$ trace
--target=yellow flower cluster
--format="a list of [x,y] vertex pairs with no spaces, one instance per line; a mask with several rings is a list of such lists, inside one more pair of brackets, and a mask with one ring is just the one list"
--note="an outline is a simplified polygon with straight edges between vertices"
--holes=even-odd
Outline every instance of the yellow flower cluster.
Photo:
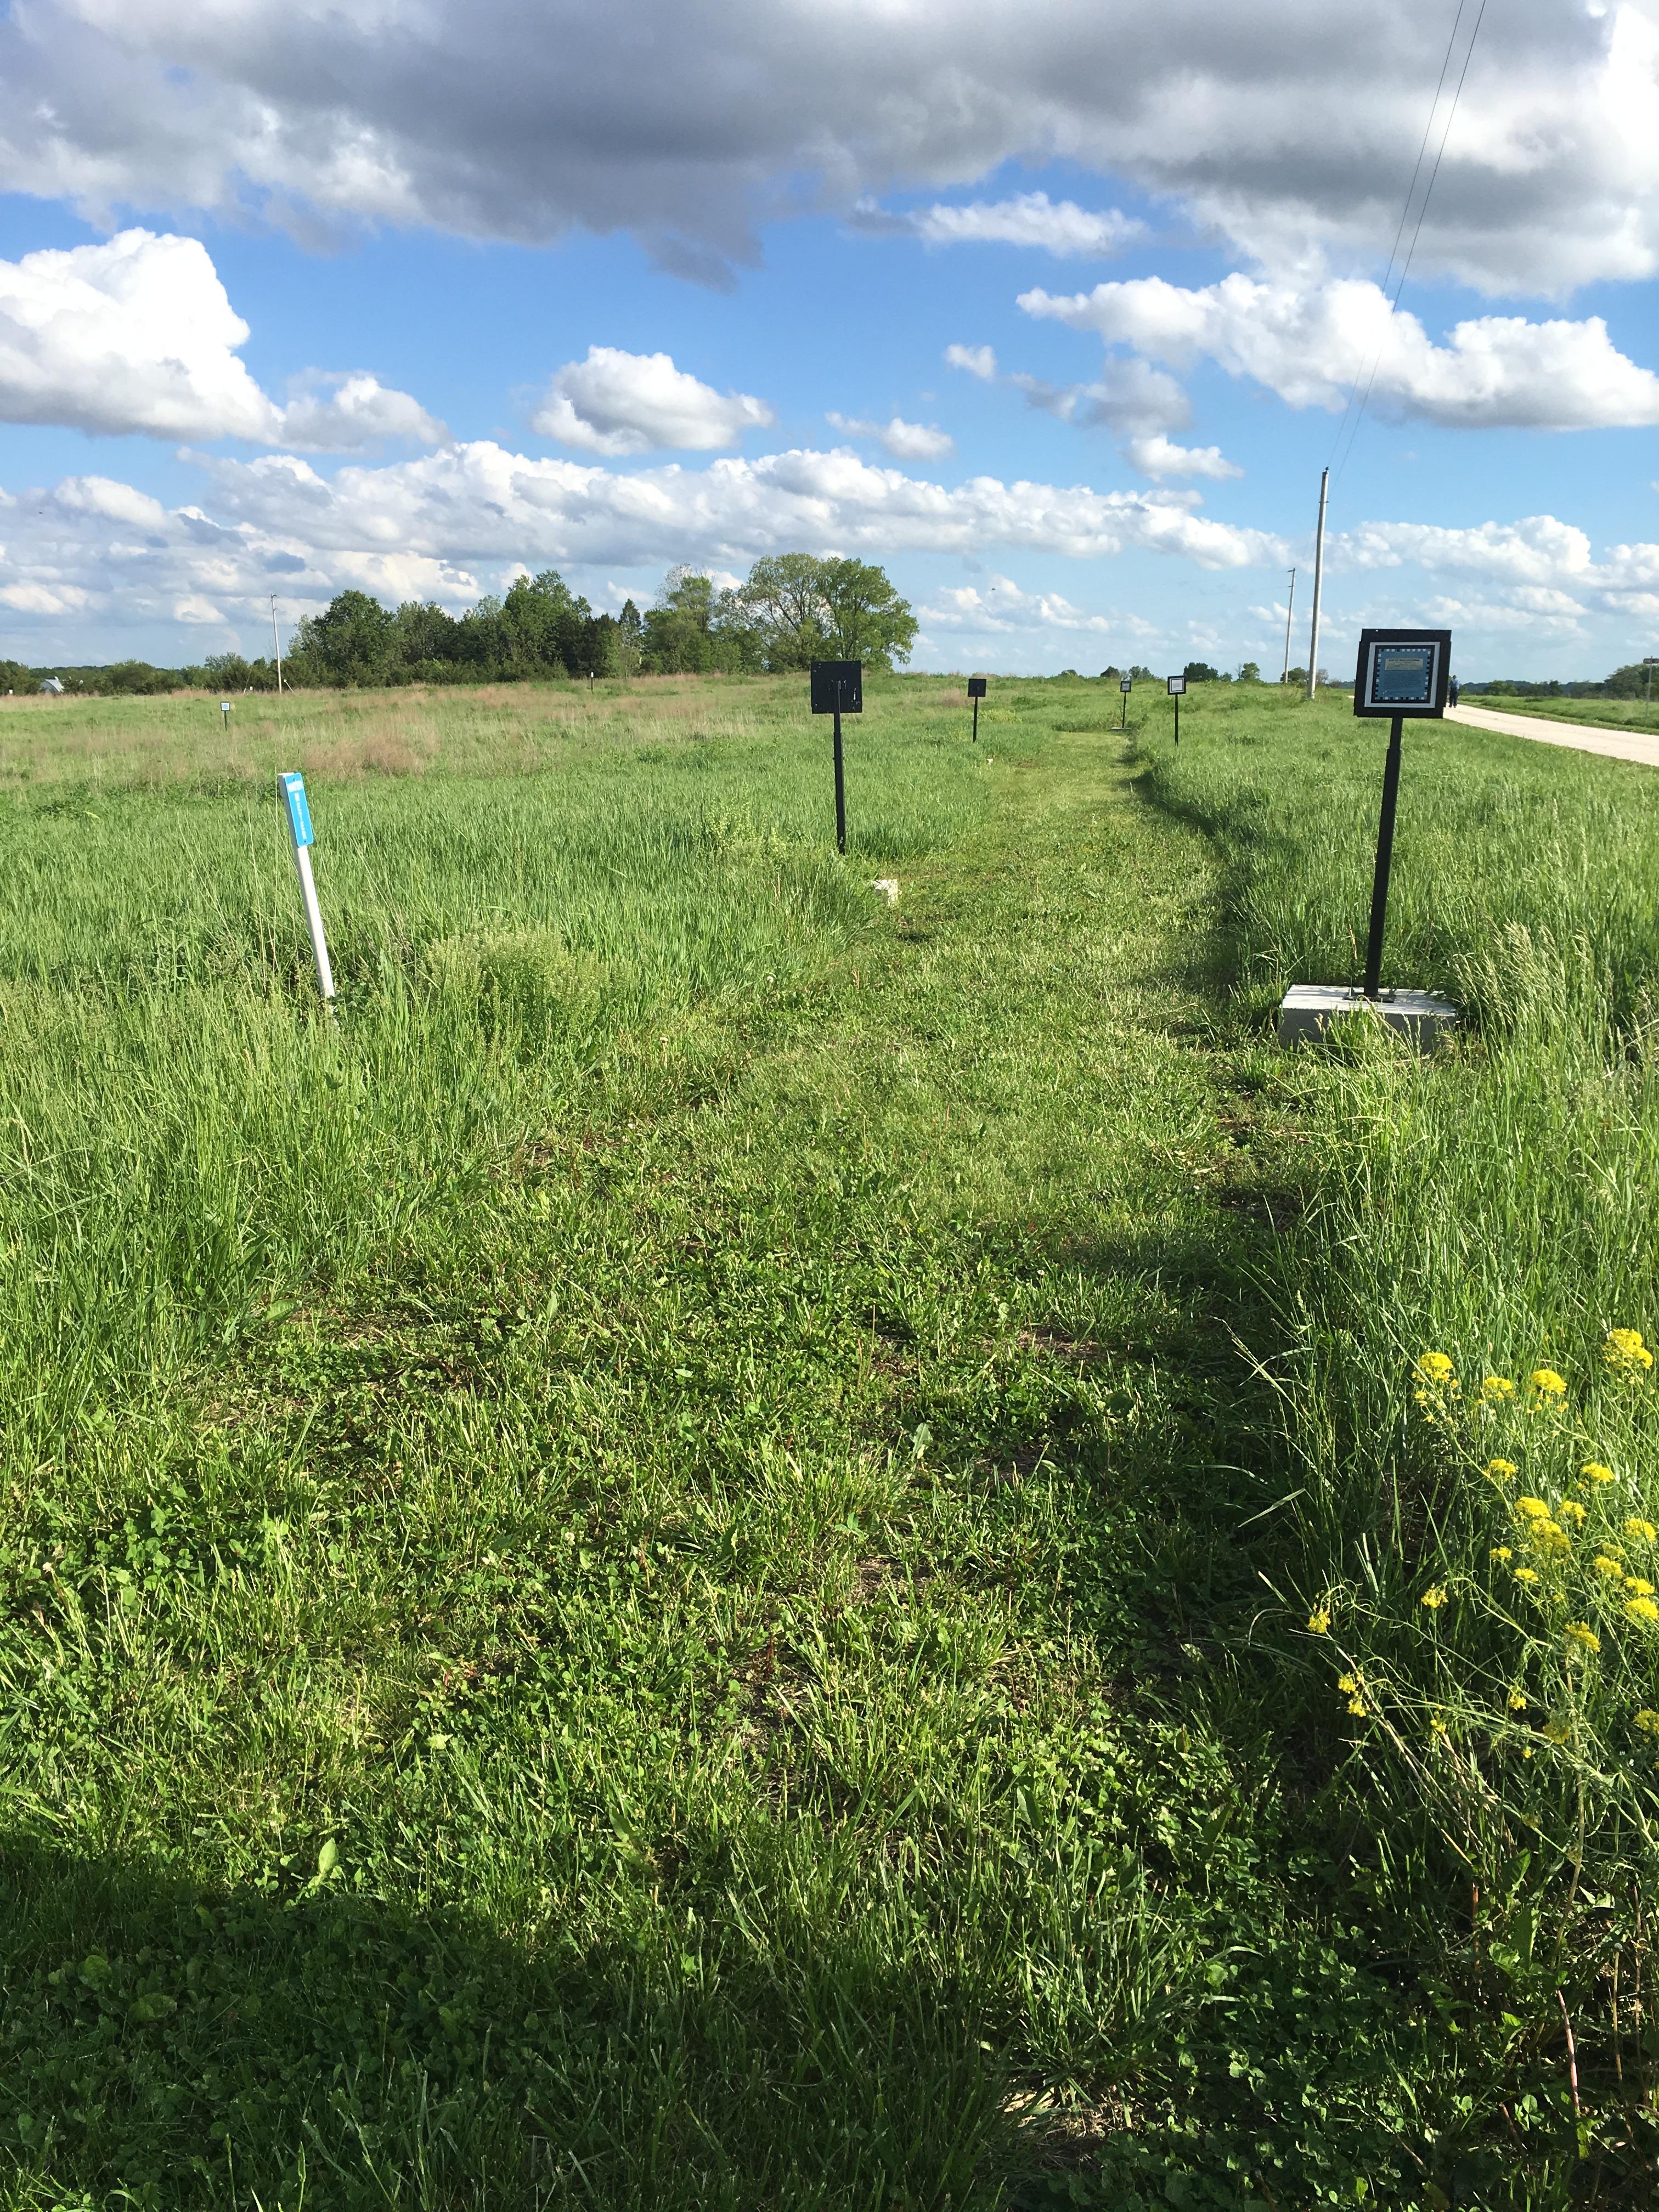
[[1641,1332],[1632,1328],[1613,1328],[1608,1330],[1602,1346],[1602,1358],[1607,1365],[1624,1379],[1640,1380],[1653,1368],[1654,1354],[1644,1344]]
[[1566,1623],[1563,1632],[1568,1641],[1594,1654],[1599,1654],[1601,1648],[1601,1638],[1585,1622],[1578,1621]]
[[1580,1483],[1610,1484],[1616,1479],[1613,1469],[1602,1463],[1591,1462],[1584,1464],[1580,1470]]
[[1363,1680],[1354,1673],[1346,1672],[1338,1677],[1337,1686],[1339,1692],[1346,1698],[1348,1712],[1358,1717],[1366,1717],[1369,1711],[1364,1700]]
[[1487,1462],[1484,1471],[1488,1477],[1498,1482],[1513,1479],[1519,1470],[1513,1461],[1500,1457],[1493,1457]]
[[1322,1605],[1315,1608],[1310,1614],[1307,1624],[1309,1632],[1316,1635],[1323,1635],[1328,1633],[1331,1625],[1332,1614],[1328,1605]]
[[1421,1597],[1420,1604],[1432,1611],[1437,1611],[1447,1603],[1448,1593],[1443,1586],[1436,1585],[1430,1588]]

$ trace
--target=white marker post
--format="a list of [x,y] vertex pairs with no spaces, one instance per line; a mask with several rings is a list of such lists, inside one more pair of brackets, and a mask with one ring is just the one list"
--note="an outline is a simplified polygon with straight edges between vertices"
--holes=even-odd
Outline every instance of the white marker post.
[[231,708],[228,700],[222,701],[222,731],[228,735]]
[[315,839],[301,773],[279,772],[277,777],[278,797],[283,805],[316,966],[320,994],[331,1010],[335,989],[308,850]]

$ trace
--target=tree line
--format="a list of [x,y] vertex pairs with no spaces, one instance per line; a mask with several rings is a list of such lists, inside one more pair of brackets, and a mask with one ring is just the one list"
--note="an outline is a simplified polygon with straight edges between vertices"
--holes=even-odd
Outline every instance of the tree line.
[[[816,658],[857,659],[871,669],[887,670],[908,659],[917,629],[915,616],[881,568],[856,560],[790,554],[758,560],[742,585],[721,589],[708,574],[685,566],[671,570],[654,604],[642,612],[630,599],[617,615],[598,613],[553,570],[517,579],[504,594],[487,596],[457,617],[434,602],[408,601],[392,609],[362,591],[348,590],[296,625],[283,661],[283,681],[296,689],[494,682],[711,672],[769,672],[804,669]],[[37,670],[0,660],[0,690],[32,690],[50,672],[72,691],[129,696],[183,688],[275,690],[275,660],[222,653],[179,670],[161,670],[137,660],[107,666]]]

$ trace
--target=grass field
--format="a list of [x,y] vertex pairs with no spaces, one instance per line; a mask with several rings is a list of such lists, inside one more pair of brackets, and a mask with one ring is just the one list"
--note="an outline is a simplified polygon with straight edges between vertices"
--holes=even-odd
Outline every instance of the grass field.
[[[974,750],[960,689],[919,677],[872,684],[848,741],[849,857],[833,853],[827,739],[790,682],[239,702],[228,738],[215,702],[19,702],[0,711],[0,780],[13,864],[0,893],[0,1220],[8,1497],[0,1533],[0,1829],[9,1880],[0,2033],[0,2205],[22,2207],[999,2207],[1633,2204],[1652,2201],[1659,2037],[1649,2011],[1658,1712],[1654,1387],[1627,1328],[1657,1333],[1659,783],[1639,769],[1450,728],[1409,739],[1388,974],[1451,990],[1470,1012],[1464,1041],[1430,1064],[1364,1035],[1287,1059],[1267,1020],[1282,982],[1357,973],[1382,745],[1344,709],[1227,686],[1188,695],[1177,757],[1164,703],[1083,683],[997,684]],[[270,779],[306,767],[342,1006],[321,1016]]]
[[1552,695],[1488,696],[1465,692],[1462,703],[1468,707],[1590,725],[1642,735],[1659,735],[1659,701],[1650,704],[1643,698],[1564,697]]

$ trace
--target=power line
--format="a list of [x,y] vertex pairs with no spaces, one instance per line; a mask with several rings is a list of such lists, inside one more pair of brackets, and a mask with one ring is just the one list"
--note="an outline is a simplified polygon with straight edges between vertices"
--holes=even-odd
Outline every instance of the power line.
[[[1386,296],[1406,227],[1453,54],[1457,34],[1468,0],[1460,0],[1416,160],[1402,205],[1401,214],[1380,289]],[[1334,441],[1329,459],[1334,464],[1364,372],[1357,370]]]
[[[1346,447],[1336,469],[1338,481],[1351,453],[1393,328],[1394,318],[1407,279],[1486,9],[1488,0],[1481,0],[1430,176],[1418,214],[1411,243],[1392,299],[1389,302],[1388,313],[1364,393],[1354,417]],[[1457,24],[1455,21],[1447,55],[1448,64],[1455,40]],[[1467,0],[1460,0],[1457,21],[1461,19]],[[1441,84],[1444,82],[1445,69],[1443,64]],[[1435,105],[1438,105],[1439,91],[1437,88]],[[1435,110],[1431,110],[1431,129]]]

